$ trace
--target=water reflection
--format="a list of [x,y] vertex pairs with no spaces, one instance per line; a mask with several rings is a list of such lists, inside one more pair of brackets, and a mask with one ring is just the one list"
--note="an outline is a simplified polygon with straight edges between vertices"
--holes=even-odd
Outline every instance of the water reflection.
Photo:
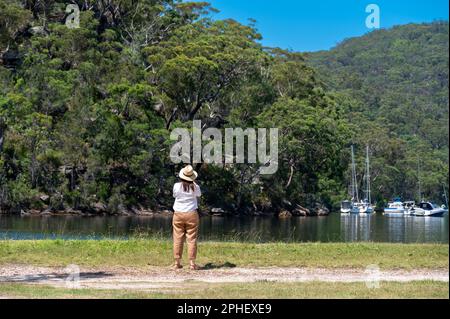
[[344,241],[348,242],[357,241],[368,241],[372,239],[371,232],[372,232],[371,223],[375,216],[374,214],[368,215],[348,214],[350,215],[341,215],[341,233],[344,237]]
[[[231,240],[265,242],[263,241],[340,242],[370,241],[381,242],[439,242],[448,243],[448,215],[442,218],[405,216],[399,217],[387,217],[380,214],[368,215],[341,215],[336,213],[326,217],[303,217],[284,219],[255,217],[251,218],[223,217],[201,217],[200,236],[201,240]],[[135,236],[171,238],[171,217],[158,216],[148,217],[91,217],[69,216],[45,216],[41,217],[25,216],[0,216],[0,238],[21,239],[60,238],[126,238],[130,236]]]
[[422,217],[408,216],[388,217],[380,215],[341,215],[341,232],[344,236],[344,241],[364,241],[387,242],[439,242],[448,243],[448,232],[449,228],[448,221],[448,215],[442,218],[432,217]]

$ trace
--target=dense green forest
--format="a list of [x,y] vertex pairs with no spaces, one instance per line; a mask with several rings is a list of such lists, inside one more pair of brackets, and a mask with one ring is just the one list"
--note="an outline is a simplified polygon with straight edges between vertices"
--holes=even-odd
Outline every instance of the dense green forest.
[[[172,206],[172,185],[181,166],[172,163],[169,158],[171,130],[178,127],[192,127],[192,119],[199,119],[208,127],[279,127],[279,169],[273,176],[258,175],[259,164],[196,165],[204,195],[200,206],[204,212],[215,206],[231,213],[276,212],[283,208],[297,214],[299,206],[315,209],[336,207],[347,196],[349,176],[349,146],[355,143],[361,175],[364,145],[369,143],[372,156],[374,197],[380,204],[394,196],[417,197],[417,167],[421,167],[422,191],[427,198],[442,202],[443,187],[448,184],[448,22],[408,26],[373,32],[363,37],[345,41],[331,51],[314,53],[297,53],[275,48],[265,48],[259,43],[262,37],[253,24],[243,25],[233,20],[212,20],[209,13],[214,10],[205,2],[190,3],[173,0],[0,0],[0,212],[13,212],[33,209],[58,211],[67,210],[117,213],[152,209],[166,209]],[[65,10],[68,3],[76,3],[80,9],[80,28],[69,28],[64,24],[68,15]]]
[[353,133],[352,140],[360,149],[360,165],[362,165],[365,144],[369,144],[372,156],[372,166],[373,187],[378,201],[397,195],[407,199],[419,200],[419,178],[423,198],[440,202],[446,202],[443,195],[448,189],[448,154],[449,106],[448,102],[449,38],[449,22],[439,22],[398,26],[391,29],[371,32],[364,36],[346,40],[331,50],[308,54],[308,61],[317,71],[328,92],[336,92],[348,98],[341,105],[346,107],[345,114]]

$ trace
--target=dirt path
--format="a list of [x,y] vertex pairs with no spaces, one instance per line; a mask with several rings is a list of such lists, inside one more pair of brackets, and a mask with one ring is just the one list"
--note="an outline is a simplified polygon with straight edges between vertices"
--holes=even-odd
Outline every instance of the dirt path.
[[[213,283],[269,281],[288,282],[322,281],[333,282],[361,282],[369,280],[394,281],[402,282],[420,280],[449,281],[449,270],[417,270],[409,271],[401,270],[377,271],[377,269],[366,270],[352,269],[324,269],[271,267],[267,268],[222,268],[194,271],[183,269],[176,271],[166,267],[151,267],[144,269],[114,268],[80,268],[79,287],[105,289],[131,289],[135,290],[144,289],[175,288],[186,283],[204,282]],[[73,272],[76,278],[76,267],[63,268],[53,267],[38,267],[22,265],[1,265],[0,270],[0,283],[5,282],[44,284],[59,287],[66,287],[69,273]]]

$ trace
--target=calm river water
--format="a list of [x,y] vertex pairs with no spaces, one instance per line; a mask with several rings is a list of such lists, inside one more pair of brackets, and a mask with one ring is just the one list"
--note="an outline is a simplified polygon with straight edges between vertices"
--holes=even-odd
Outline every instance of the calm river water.
[[[201,240],[231,240],[265,242],[270,241],[287,241],[304,242],[309,241],[334,242],[370,241],[381,242],[432,242],[449,243],[449,222],[448,215],[441,217],[386,217],[381,214],[377,214],[369,216],[341,216],[338,212],[325,217],[302,217],[283,220],[269,217],[201,217],[200,236]],[[36,217],[30,216],[10,216],[0,215],[0,239],[34,239],[55,238],[86,239],[109,238],[127,238],[134,236],[171,238],[171,217],[156,216],[150,217],[101,217],[55,216]]]

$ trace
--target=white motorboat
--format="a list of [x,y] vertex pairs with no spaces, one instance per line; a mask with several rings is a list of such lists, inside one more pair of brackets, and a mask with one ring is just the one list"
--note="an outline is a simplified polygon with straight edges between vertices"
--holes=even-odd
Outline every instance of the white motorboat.
[[403,202],[398,198],[397,198],[393,201],[388,203],[388,207],[384,208],[384,213],[382,213],[386,216],[398,216],[411,215],[411,213],[412,209],[416,206],[414,201],[407,201]]
[[398,199],[397,199],[392,202],[388,203],[388,207],[384,208],[384,215],[393,216],[401,216],[405,214],[405,210],[404,203],[402,202]]
[[448,209],[441,207],[437,206],[436,204],[429,202],[421,202],[419,205],[414,207],[411,211],[411,215],[416,216],[427,217],[440,217],[444,215],[444,214],[448,212]]
[[404,214],[407,215],[411,215],[411,213],[415,206],[415,201],[405,201],[404,203],[403,201],[404,209],[405,209]]
[[[422,200],[421,183],[420,175],[421,177],[421,172],[420,159],[418,162],[418,190],[420,202],[419,205],[411,207],[409,211],[411,215],[415,216],[428,217],[440,217],[449,212],[447,207],[440,207],[434,203],[427,201]],[[447,195],[446,197],[445,186],[444,189],[444,195],[447,202]]]

